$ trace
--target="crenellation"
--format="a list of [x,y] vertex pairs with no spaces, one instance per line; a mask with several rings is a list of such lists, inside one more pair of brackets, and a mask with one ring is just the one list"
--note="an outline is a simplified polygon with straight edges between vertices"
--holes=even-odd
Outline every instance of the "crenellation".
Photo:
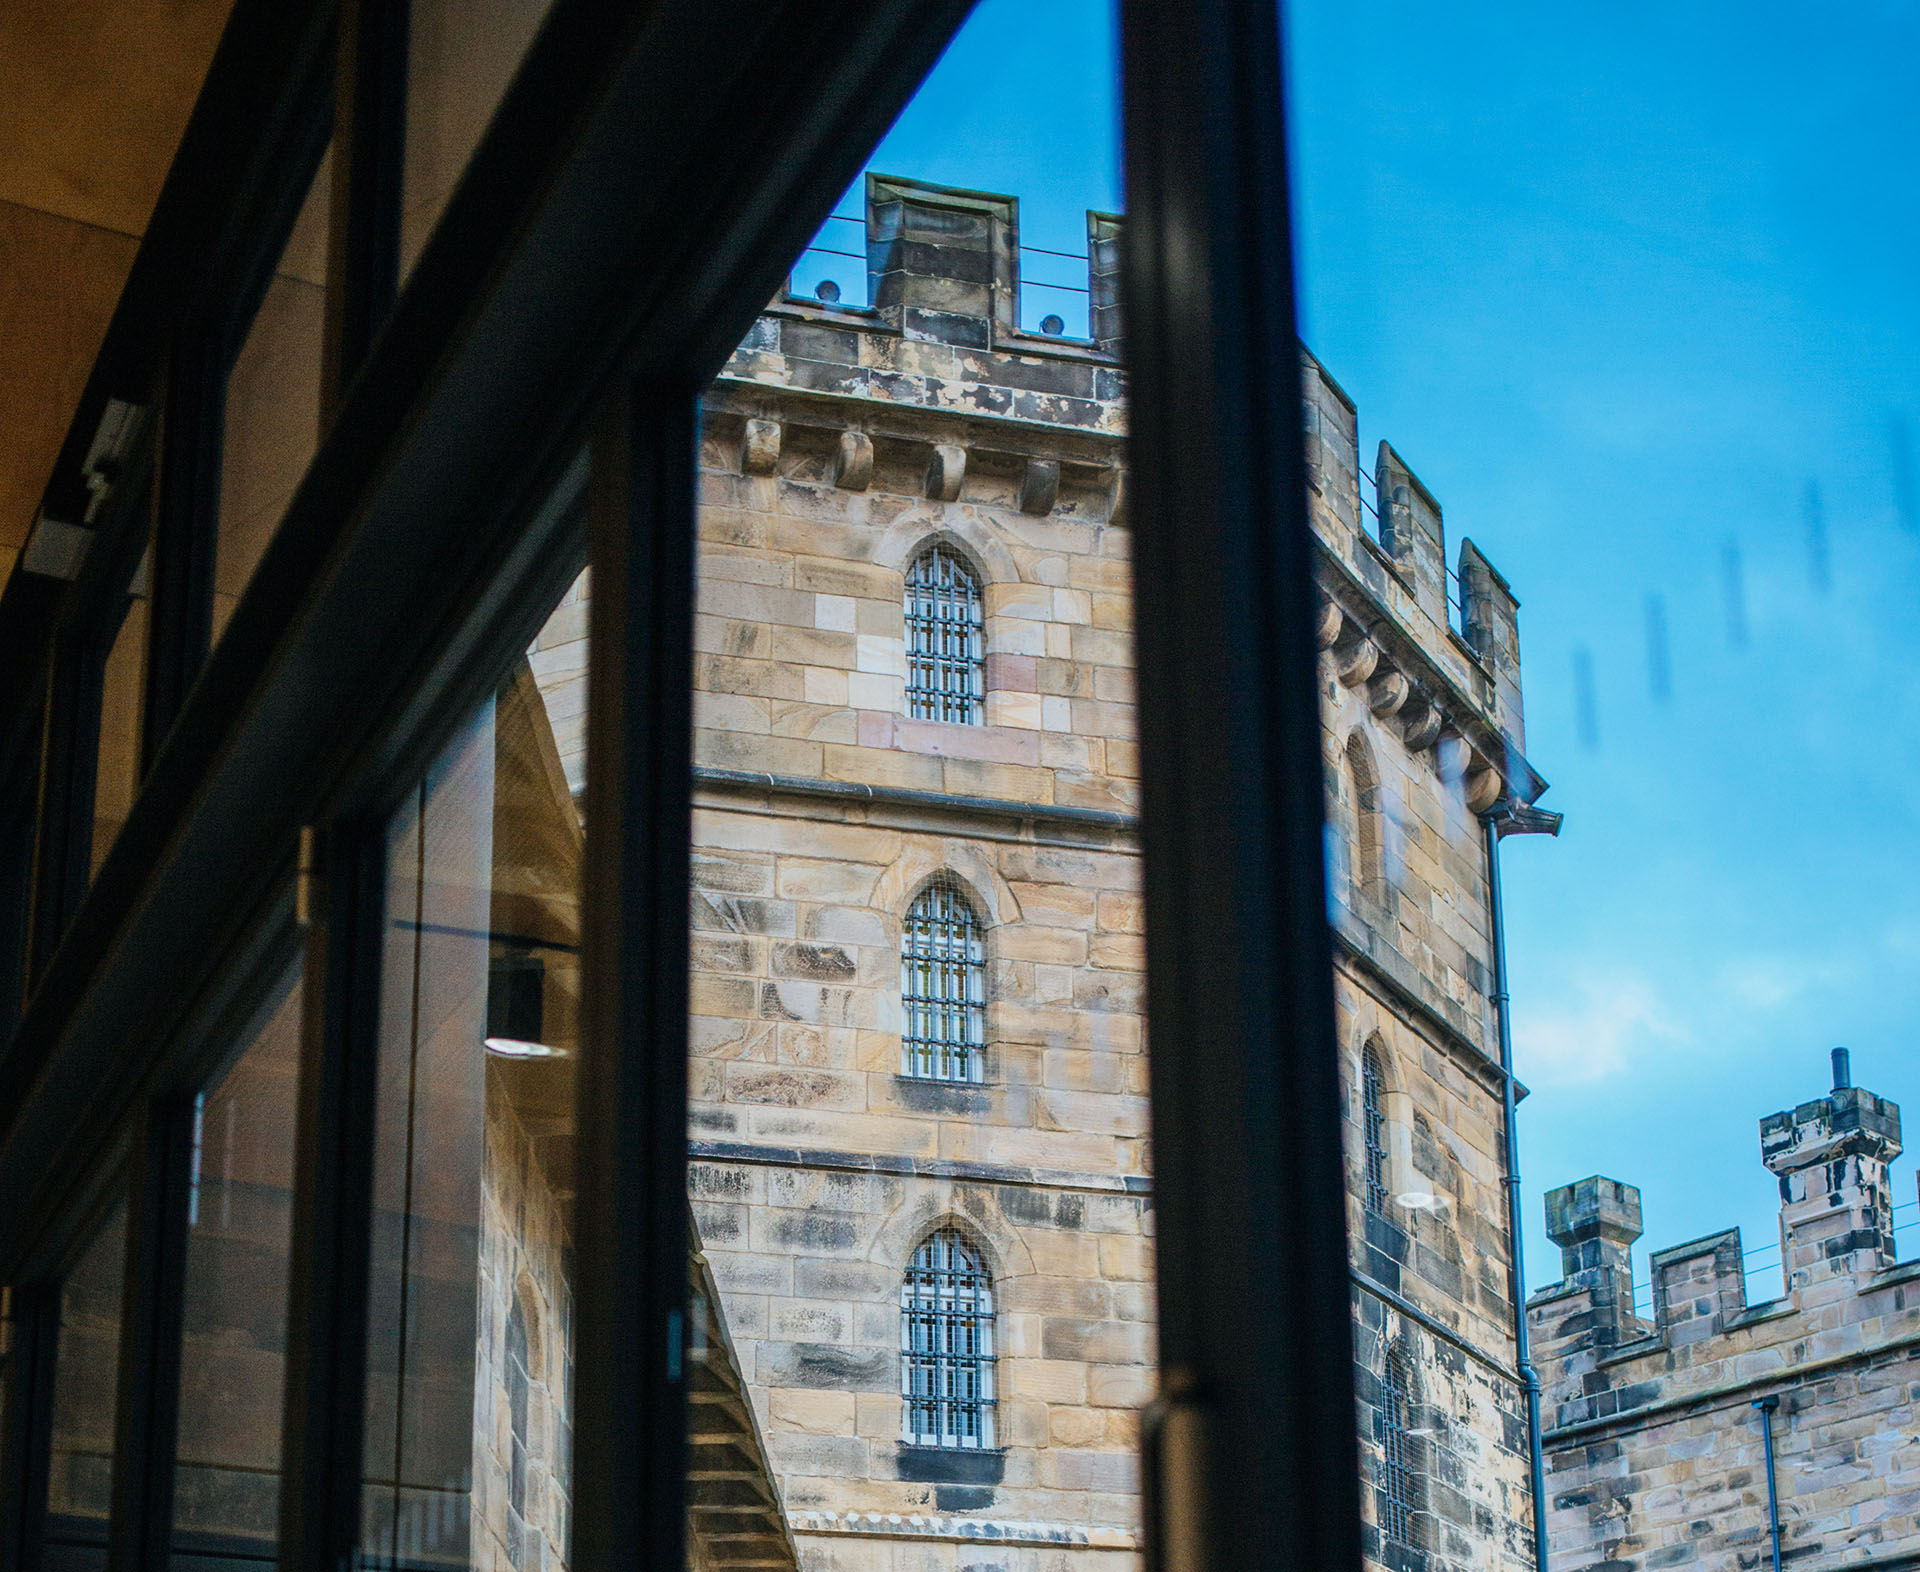
[[[1118,266],[1122,219],[1089,213],[1089,341],[1020,332],[1017,202],[878,176],[868,183],[869,309],[782,296],[756,322],[702,403],[690,1022],[694,1214],[801,1561],[813,1572],[954,1565],[954,1550],[984,1536],[1062,1569],[1138,1564],[1138,1409],[1156,1387],[1137,732]],[[1398,1572],[1522,1572],[1531,1510],[1512,1330],[1482,813],[1507,793],[1530,802],[1545,786],[1522,756],[1516,601],[1479,552],[1463,542],[1464,638],[1450,625],[1439,507],[1388,445],[1363,476],[1353,400],[1301,349],[1303,416],[1318,586],[1336,1004],[1348,1115],[1357,1365],[1372,1563]],[[994,1297],[994,1444],[930,1448],[903,1433],[902,1277],[917,1248],[948,1227],[977,1251]],[[979,1039],[969,1076],[931,1081],[904,1061],[903,946],[911,903],[944,879],[977,922]],[[963,721],[909,713],[908,573],[934,547],[960,565],[978,593],[978,711]],[[580,788],[586,581],[536,647],[570,789]],[[1381,1386],[1394,1351],[1406,1359],[1420,1479],[1408,1544],[1383,1538],[1376,1489],[1386,1465]],[[1379,1190],[1370,1190],[1362,1063],[1377,1065]],[[1385,477],[1378,524],[1363,499]]]
[[1860,1559],[1903,1565],[1920,1553],[1920,1490],[1907,1437],[1920,1417],[1920,1308],[1906,1288],[1920,1277],[1920,1264],[1893,1262],[1885,1166],[1900,1149],[1898,1106],[1847,1084],[1844,1051],[1838,1051],[1833,1092],[1760,1121],[1762,1159],[1782,1180],[1781,1228],[1790,1268],[1784,1298],[1748,1306],[1740,1232],[1735,1228],[1652,1254],[1654,1321],[1631,1318],[1630,1246],[1639,1233],[1639,1194],[1633,1187],[1597,1177],[1548,1194],[1549,1225],[1565,1254],[1565,1277],[1528,1302],[1536,1356],[1547,1389],[1547,1459],[1554,1486],[1549,1521],[1553,1562],[1570,1570],[1625,1556],[1745,1571],[1766,1558],[1770,1521],[1758,1404],[1771,1402],[1783,1558]]

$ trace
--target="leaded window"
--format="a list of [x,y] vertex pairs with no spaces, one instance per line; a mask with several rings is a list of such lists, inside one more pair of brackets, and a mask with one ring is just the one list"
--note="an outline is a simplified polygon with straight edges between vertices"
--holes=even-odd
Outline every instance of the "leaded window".
[[1384,1539],[1407,1549],[1417,1548],[1414,1535],[1415,1515],[1419,1509],[1419,1470],[1413,1426],[1414,1392],[1410,1362],[1404,1349],[1396,1348],[1388,1354],[1381,1394],[1382,1460],[1377,1498],[1379,1528]]
[[983,933],[971,903],[952,881],[942,878],[928,885],[912,903],[904,924],[902,948],[902,1073],[915,1078],[975,1083],[982,1080],[985,1032]]
[[510,1310],[506,1333],[505,1382],[508,1397],[510,1442],[507,1538],[509,1557],[515,1567],[523,1566],[526,1554],[529,1459],[530,1362],[529,1339],[524,1310],[516,1293]]
[[912,718],[980,725],[984,718],[983,602],[978,579],[964,559],[950,549],[936,544],[919,555],[908,569],[904,591],[907,658],[907,713]]
[[1378,1052],[1369,1044],[1363,1053],[1362,1076],[1362,1103],[1365,1171],[1365,1208],[1368,1213],[1384,1217],[1387,1202],[1384,1100],[1384,1086]]
[[955,1449],[986,1449],[995,1446],[994,1319],[991,1279],[980,1252],[955,1230],[943,1229],[930,1236],[916,1251],[901,1290],[903,1436],[910,1444]]

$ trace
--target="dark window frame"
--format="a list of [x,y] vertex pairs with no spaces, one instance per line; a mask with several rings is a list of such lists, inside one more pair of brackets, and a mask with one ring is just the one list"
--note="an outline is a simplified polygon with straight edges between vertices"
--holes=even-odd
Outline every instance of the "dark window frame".
[[[261,221],[285,192],[230,146],[292,109],[315,48],[335,59],[340,133],[328,329],[330,429],[217,649],[193,636],[194,572],[170,578],[179,681],[157,688],[145,783],[112,857],[69,915],[0,1054],[0,1185],[29,1199],[0,1225],[0,1277],[22,1284],[114,1143],[142,1134],[181,1069],[180,998],[221,973],[299,844],[308,965],[288,1386],[281,1555],[290,1572],[333,1572],[353,1544],[364,1271],[371,947],[378,930],[380,805],[524,641],[526,616],[589,555],[596,573],[588,824],[615,854],[589,860],[584,909],[592,1011],[581,1077],[580,1403],[575,1552],[582,1565],[680,1555],[685,1252],[685,909],[695,435],[701,389],[966,15],[965,0],[762,0],[719,40],[694,1],[557,0],[399,298],[384,263],[404,14],[387,0],[331,6],[240,0],[49,491],[67,490],[109,392],[158,406],[173,368],[201,363],[168,333],[212,238]],[[1147,1515],[1153,1556],[1219,1566],[1358,1566],[1360,1537],[1343,1228],[1346,1190],[1324,901],[1320,755],[1291,290],[1278,22],[1272,0],[1121,1],[1130,216],[1124,270],[1137,530],[1150,996],[1152,1079],[1165,1392],[1147,1416]],[[68,598],[15,575],[0,603],[0,649],[32,649],[43,672]],[[149,1572],[150,1510],[126,1494],[113,1572]],[[139,1248],[162,1284],[175,1246],[166,1205],[143,1207]],[[594,456],[585,511],[542,506],[589,435]],[[0,699],[0,734],[22,736],[43,691]],[[142,1142],[140,1185],[166,1180],[168,1143]],[[80,1087],[111,1089],[85,1129],[74,1123]]]

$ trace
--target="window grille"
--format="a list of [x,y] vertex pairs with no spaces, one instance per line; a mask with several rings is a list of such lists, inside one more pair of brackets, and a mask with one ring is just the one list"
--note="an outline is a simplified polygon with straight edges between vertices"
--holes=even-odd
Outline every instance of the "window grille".
[[983,603],[978,580],[966,562],[951,550],[936,544],[917,557],[907,572],[905,590],[905,617],[907,652],[907,709],[909,717],[965,724],[984,722]]
[[952,1082],[979,1082],[982,1078],[985,1030],[984,987],[984,944],[980,925],[968,900],[951,882],[941,879],[929,884],[912,903],[905,920],[902,945],[903,1075]]
[[510,1422],[508,1545],[509,1561],[517,1568],[524,1564],[527,1537],[526,1522],[529,1463],[528,1450],[530,1397],[529,1342],[525,1313],[516,1293],[510,1312],[506,1334],[505,1385],[507,1390]]
[[1385,1216],[1388,1196],[1386,1181],[1385,1120],[1383,1112],[1384,1086],[1378,1054],[1370,1044],[1363,1054],[1362,1098],[1365,1164],[1365,1209],[1369,1214]]
[[985,1449],[994,1447],[994,1364],[992,1287],[981,1254],[955,1230],[937,1231],[917,1249],[901,1290],[903,1435],[910,1444],[957,1449]]
[[1405,1352],[1396,1348],[1387,1358],[1381,1398],[1383,1452],[1377,1503],[1380,1531],[1386,1540],[1409,1549],[1416,1548],[1413,1535],[1414,1517],[1419,1508],[1417,1460],[1410,1422],[1413,1409],[1411,1374]]

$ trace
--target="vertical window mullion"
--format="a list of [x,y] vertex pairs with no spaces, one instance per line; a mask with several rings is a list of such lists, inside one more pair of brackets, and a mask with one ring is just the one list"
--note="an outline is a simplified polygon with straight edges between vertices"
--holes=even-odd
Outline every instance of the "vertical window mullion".
[[282,1419],[279,1555],[282,1572],[334,1572],[353,1563],[359,1549],[361,1468],[382,926],[385,918],[384,836],[378,828],[336,823],[327,834],[302,836],[300,877],[306,921],[300,1084],[296,1125],[287,1342]]
[[169,1099],[155,1102],[149,1109],[134,1151],[116,1413],[117,1418],[107,1572],[164,1572],[169,1560],[185,1278],[188,1194],[194,1139],[193,1104]]

